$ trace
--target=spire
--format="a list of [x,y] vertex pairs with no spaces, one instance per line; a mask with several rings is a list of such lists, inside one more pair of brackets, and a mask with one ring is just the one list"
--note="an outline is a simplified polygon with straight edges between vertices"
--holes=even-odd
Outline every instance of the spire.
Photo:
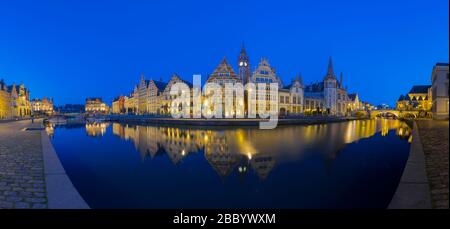
[[333,70],[332,63],[332,59],[330,55],[329,59],[328,68],[327,75],[334,75]]
[[238,61],[239,62],[248,62],[248,58],[245,48],[244,44],[242,42],[241,50],[239,54]]
[[325,77],[325,79],[331,79],[335,80],[336,79],[334,73],[333,67],[332,64],[332,60],[331,55],[329,59],[329,60],[327,73]]
[[304,85],[303,84],[302,74],[300,72],[299,75],[298,74],[297,79],[300,83],[300,84]]
[[340,87],[343,88],[344,88],[343,83],[343,72],[341,72],[340,75],[340,80],[339,84],[340,82]]
[[241,51],[239,52],[243,55],[246,55],[246,52],[244,42],[242,42],[241,47]]

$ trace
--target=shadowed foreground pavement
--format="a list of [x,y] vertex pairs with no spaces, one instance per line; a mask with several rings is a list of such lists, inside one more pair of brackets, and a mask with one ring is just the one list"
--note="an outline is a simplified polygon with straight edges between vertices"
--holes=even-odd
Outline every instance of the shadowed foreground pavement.
[[425,160],[426,168],[430,189],[432,205],[433,208],[449,208],[449,164],[449,121],[438,121],[425,120],[421,121],[417,121],[417,126],[418,124],[420,138],[422,143],[425,156]]
[[44,171],[44,166],[41,141],[41,131],[37,130],[31,131],[24,131],[23,129],[29,127],[39,127],[39,123],[32,124],[30,120],[0,123],[0,208],[47,208],[47,202]]

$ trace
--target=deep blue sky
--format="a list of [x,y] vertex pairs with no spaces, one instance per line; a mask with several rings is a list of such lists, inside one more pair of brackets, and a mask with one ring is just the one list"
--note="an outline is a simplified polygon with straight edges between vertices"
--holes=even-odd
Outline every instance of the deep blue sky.
[[328,57],[332,55],[336,74],[344,72],[344,84],[348,86],[350,92],[358,92],[361,98],[376,105],[383,103],[394,105],[399,94],[408,92],[413,84],[429,84],[432,66],[437,62],[449,62],[448,0],[365,1],[203,1],[95,1],[4,1],[0,2],[0,78],[4,78],[8,83],[23,82],[32,91],[32,97],[53,96],[56,104],[73,103],[83,103],[86,97],[101,96],[108,102],[117,95],[129,93],[143,72],[148,79],[168,79],[174,71],[187,80],[192,80],[192,74],[201,73],[205,79],[225,55],[236,70],[236,60],[243,40],[250,57],[253,70],[261,57],[267,57],[286,84],[298,73],[302,73],[305,84],[321,80],[326,72]]

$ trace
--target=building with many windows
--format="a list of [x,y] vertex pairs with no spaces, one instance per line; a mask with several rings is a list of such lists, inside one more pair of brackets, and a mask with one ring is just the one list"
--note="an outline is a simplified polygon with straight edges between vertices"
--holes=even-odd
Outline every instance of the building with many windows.
[[400,96],[396,103],[396,110],[401,111],[418,111],[422,117],[432,115],[428,113],[430,113],[432,104],[432,97],[431,99],[432,90],[431,85],[414,85],[411,89],[407,94]]
[[[224,85],[228,84],[233,85],[238,83],[242,84],[243,82],[241,78],[237,75],[231,66],[227,61],[226,58],[223,58],[219,65],[214,69],[213,73],[209,75],[208,80],[207,78],[206,83],[215,83],[221,87],[221,96],[220,100],[222,104],[222,108],[223,117],[231,117],[235,115],[245,115],[240,113],[244,107],[244,101],[238,101],[238,99],[233,100],[230,104],[233,104],[233,108],[230,112],[229,109],[225,109],[225,105],[227,97],[226,95],[234,95],[235,92],[233,88],[227,87]],[[217,109],[213,107],[212,102],[214,91],[205,95],[204,94],[203,103],[207,106],[212,109]],[[240,67],[244,68],[247,66],[242,66]],[[210,112],[209,110],[206,112]]]
[[345,116],[350,114],[351,110],[351,101],[347,93],[347,89],[343,85],[343,76],[341,72],[340,80],[337,80],[333,69],[332,60],[330,56],[327,72],[322,82],[319,82],[308,85],[305,88],[305,112],[315,114],[324,114],[341,116]]
[[[255,84],[255,92],[251,91],[248,92],[250,106],[254,108],[254,110],[260,112],[263,108],[268,112],[278,108],[279,101],[278,100],[278,95],[270,95],[270,84],[276,84],[279,92],[283,88],[283,84],[280,78],[276,75],[274,67],[273,69],[266,58],[262,58],[259,63],[255,71],[253,71],[250,82]],[[289,104],[289,100],[290,96],[288,95],[286,99],[284,104]],[[283,106],[283,113],[286,114],[287,112]],[[286,95],[286,93],[282,93],[283,99]],[[271,104],[275,104],[275,107],[272,107]],[[259,85],[265,85],[262,87]],[[261,105],[262,107],[258,107]]]
[[91,97],[93,98],[87,98],[86,101],[85,108],[85,112],[89,114],[105,114],[109,113],[109,107],[103,102],[102,98],[98,97],[100,98]]
[[[300,75],[294,78],[289,85],[285,85],[267,59],[262,58],[253,72],[250,71],[249,57],[243,45],[238,57],[238,71],[234,71],[233,67],[228,62],[225,57],[208,77],[205,83],[214,83],[221,86],[222,98],[221,97],[223,117],[247,116],[254,117],[249,113],[250,107],[254,111],[258,111],[258,105],[265,105],[265,110],[273,112],[273,109],[283,116],[306,114],[323,114],[341,116],[351,115],[355,111],[368,109],[366,105],[362,103],[356,94],[348,95],[347,90],[343,85],[343,76],[341,72],[339,81],[334,75],[331,57],[329,60],[327,72],[322,82],[315,83],[305,86]],[[172,85],[178,82],[186,83],[192,89],[192,85],[174,73],[169,82],[153,80],[146,80],[142,74],[139,82],[129,96],[124,96],[122,100],[114,100],[112,113],[120,113],[150,115],[170,115],[171,103],[175,96],[169,94]],[[212,101],[214,93],[210,92],[202,95],[200,100],[202,107],[208,107],[212,109]],[[244,94],[238,96],[234,88],[229,91],[223,86],[227,84],[241,84],[245,87]],[[234,105],[232,111],[225,109],[226,100],[232,98],[231,94],[238,98],[229,103]],[[278,91],[277,96],[269,95],[271,82],[276,84]],[[246,83],[255,83],[255,88],[247,88]],[[263,87],[257,87],[258,84],[263,84]]]
[[31,108],[33,115],[52,115],[54,111],[53,100],[52,98],[48,98],[44,97],[41,99],[33,99],[31,102]]
[[14,84],[13,85],[8,87],[8,90],[10,94],[10,107],[11,117],[17,118],[28,117],[31,115],[30,93],[28,89],[22,84],[18,85]]
[[124,114],[126,113],[125,104],[125,96],[119,96],[115,98],[114,97],[111,108],[111,113],[118,114]]
[[30,91],[22,84],[18,85],[14,84],[9,86],[5,83],[3,79],[0,82],[0,119],[18,118],[29,117],[31,114]]

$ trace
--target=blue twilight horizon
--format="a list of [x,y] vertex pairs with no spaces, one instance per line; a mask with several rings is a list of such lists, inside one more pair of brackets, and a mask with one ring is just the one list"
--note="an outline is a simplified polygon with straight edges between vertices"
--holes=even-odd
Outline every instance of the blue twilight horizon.
[[71,103],[84,103],[85,97],[101,97],[110,104],[114,97],[130,93],[142,73],[149,79],[162,79],[168,81],[173,72],[191,82],[193,74],[201,74],[203,82],[225,55],[236,72],[238,55],[243,41],[249,56],[252,70],[256,67],[261,57],[266,57],[286,84],[300,72],[305,84],[322,80],[326,72],[329,55],[333,58],[333,65],[336,75],[344,74],[344,83],[350,93],[358,93],[361,99],[375,105],[386,103],[393,107],[399,95],[407,93],[414,84],[430,84],[432,66],[438,62],[448,62],[449,21],[448,0],[370,1],[347,0],[341,1],[252,1],[248,0],[214,1],[53,1],[0,1],[0,76],[7,84],[22,83],[31,90],[31,98],[53,97],[56,105]]

